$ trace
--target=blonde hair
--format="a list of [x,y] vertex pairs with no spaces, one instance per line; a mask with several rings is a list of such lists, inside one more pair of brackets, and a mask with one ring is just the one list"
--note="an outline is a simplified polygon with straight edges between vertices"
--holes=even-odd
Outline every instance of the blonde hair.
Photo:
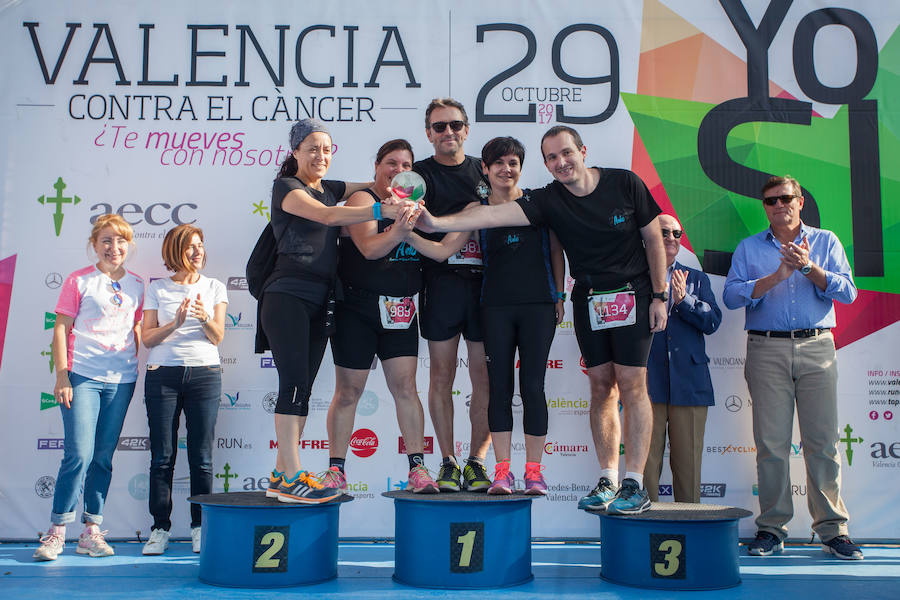
[[102,214],[94,222],[89,238],[89,244],[93,245],[97,242],[100,233],[102,229],[109,227],[128,242],[133,242],[133,230],[130,224],[121,216],[117,214]]
[[[193,235],[198,235],[201,241],[205,241],[202,229],[189,224],[182,224],[172,229],[167,232],[162,245],[162,256],[166,269],[173,272],[185,270],[189,272],[196,272],[193,266],[185,257],[186,251],[190,246]],[[203,263],[204,267],[206,263],[206,255],[204,252]]]

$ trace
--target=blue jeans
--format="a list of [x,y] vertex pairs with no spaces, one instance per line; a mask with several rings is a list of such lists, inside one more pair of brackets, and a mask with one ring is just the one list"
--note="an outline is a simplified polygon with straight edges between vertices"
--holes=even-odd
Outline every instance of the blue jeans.
[[52,507],[51,522],[57,525],[64,525],[75,521],[75,510],[79,495],[83,493],[83,522],[102,524],[102,511],[110,484],[112,471],[112,459],[135,386],[135,382],[114,384],[94,380],[69,372],[69,378],[74,392],[70,409],[60,405],[65,435],[64,454],[57,477]]
[[[145,401],[149,423],[151,454],[149,500],[149,510],[154,520],[153,529],[171,530],[172,486],[177,450],[177,438],[181,411],[185,415],[187,434],[187,448],[190,476],[190,492],[191,496],[211,493],[213,480],[212,453],[215,426],[221,395],[221,365],[192,367],[162,366],[147,370],[145,380]],[[201,525],[201,505],[191,503],[191,528]]]

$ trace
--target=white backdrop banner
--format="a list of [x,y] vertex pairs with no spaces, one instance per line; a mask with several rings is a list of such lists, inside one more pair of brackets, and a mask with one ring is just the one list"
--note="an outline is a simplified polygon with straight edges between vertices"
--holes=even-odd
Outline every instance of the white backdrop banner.
[[[432,154],[424,129],[424,108],[434,96],[453,96],[465,104],[471,123],[467,152],[477,157],[483,144],[497,135],[514,135],[527,146],[522,185],[541,186],[551,179],[539,157],[539,137],[553,124],[570,124],[583,134],[590,164],[634,169],[644,178],[663,208],[679,215],[689,235],[680,259],[699,268],[709,250],[732,251],[740,239],[766,225],[754,193],[729,179],[728,168],[794,174],[816,195],[822,226],[837,231],[854,263],[862,305],[839,314],[840,414],[844,498],[852,516],[851,534],[862,539],[900,539],[900,519],[893,508],[899,490],[900,433],[894,417],[900,398],[898,249],[896,203],[881,205],[899,187],[895,179],[900,153],[896,84],[900,55],[893,38],[900,16],[897,4],[876,1],[790,2],[687,0],[521,2],[503,5],[465,0],[454,2],[223,2],[210,3],[36,0],[2,3],[0,73],[0,215],[0,427],[4,460],[0,472],[0,539],[29,538],[46,529],[63,443],[62,422],[52,396],[55,369],[49,347],[60,283],[69,273],[95,260],[85,245],[92,221],[102,213],[117,212],[134,226],[137,247],[128,267],[148,280],[167,276],[159,254],[163,235],[174,225],[191,222],[204,229],[209,260],[205,273],[227,283],[229,298],[226,336],[220,347],[225,373],[214,451],[215,491],[263,490],[276,455],[272,412],[278,382],[271,355],[253,354],[256,308],[242,275],[249,252],[269,216],[271,181],[288,150],[289,125],[301,117],[325,120],[337,147],[328,178],[362,181],[372,178],[375,150],[389,138],[406,137],[420,159]],[[533,504],[533,536],[597,538],[599,521],[576,510],[576,501],[596,483],[598,469],[588,423],[590,394],[567,307],[548,360],[546,385],[550,424],[544,459],[550,493]],[[743,312],[725,310],[723,326],[707,340],[717,404],[709,412],[703,461],[703,500],[758,510],[749,396],[743,378]],[[391,395],[376,364],[357,410],[354,436],[346,466],[354,502],[341,508],[342,537],[392,537],[394,507],[380,493],[404,488],[407,469]],[[141,376],[120,440],[103,524],[114,538],[148,534],[149,442]],[[310,416],[299,450],[308,469],[324,470],[329,456],[325,417],[335,386],[329,350],[313,389]],[[792,449],[793,537],[807,537],[810,529],[802,443],[796,432]],[[456,455],[467,457],[469,380],[464,345],[454,386]],[[796,103],[806,118],[741,117],[732,100],[758,98],[760,80],[766,99]],[[187,451],[180,449],[176,466],[174,536],[189,534]],[[719,161],[704,158],[704,127],[722,106],[736,116],[722,134]],[[525,467],[519,397],[512,462],[519,477]],[[417,380],[426,403],[430,358],[422,342]],[[427,465],[435,471],[440,461],[430,423],[426,423]],[[769,37],[756,28],[764,17],[780,24]],[[870,111],[869,126],[848,113],[848,106]],[[719,299],[724,272],[707,268]],[[661,498],[671,499],[671,474],[665,466]],[[877,241],[881,267],[867,262]],[[753,533],[752,519],[745,519],[740,534]]]

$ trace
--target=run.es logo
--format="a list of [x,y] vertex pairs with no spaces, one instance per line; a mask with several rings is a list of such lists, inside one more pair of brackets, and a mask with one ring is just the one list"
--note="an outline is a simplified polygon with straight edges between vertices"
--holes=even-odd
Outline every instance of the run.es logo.
[[78,204],[82,199],[76,195],[69,197],[62,196],[63,191],[67,186],[60,176],[52,186],[56,191],[56,196],[49,196],[41,195],[37,200],[42,205],[55,204],[56,208],[52,215],[54,224],[56,237],[60,236],[64,216],[63,211],[63,204]]
[[853,446],[854,443],[862,443],[864,440],[860,437],[852,437],[853,428],[847,423],[844,429],[845,436],[839,439],[840,443],[846,444],[845,452],[847,457],[847,461],[848,467],[852,465],[854,451]]
[[223,486],[224,492],[228,493],[230,488],[229,479],[236,479],[239,475],[236,473],[230,473],[231,469],[230,464],[226,462],[223,468],[223,473],[218,473],[214,475],[218,479],[223,479]]

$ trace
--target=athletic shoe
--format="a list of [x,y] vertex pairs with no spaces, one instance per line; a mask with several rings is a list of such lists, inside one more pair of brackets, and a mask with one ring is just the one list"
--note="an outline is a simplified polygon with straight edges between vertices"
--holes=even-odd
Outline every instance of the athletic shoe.
[[649,509],[651,504],[646,490],[640,488],[635,480],[630,478],[625,478],[617,493],[615,498],[607,507],[607,514],[627,515],[639,514]]
[[56,560],[58,555],[63,551],[65,544],[65,527],[52,526],[46,535],[40,538],[40,545],[35,551],[33,555],[33,559],[39,561],[47,561]]
[[844,560],[863,560],[863,555],[858,545],[854,544],[850,538],[846,535],[840,535],[822,544],[823,551],[832,554],[837,558]]
[[456,492],[460,490],[460,470],[458,465],[454,463],[445,463],[440,466],[437,482],[440,491],[445,492]]
[[605,511],[610,503],[616,496],[618,489],[612,481],[606,477],[601,477],[596,487],[587,495],[581,498],[578,503],[578,508],[589,511],[600,512]]
[[315,476],[306,471],[300,471],[292,483],[284,478],[278,489],[278,500],[287,503],[304,503],[313,504],[324,503],[338,498],[343,494],[340,488],[325,488]]
[[142,552],[143,555],[162,555],[168,547],[170,532],[160,528],[156,528],[151,531],[150,538],[144,546]]
[[347,483],[345,475],[337,466],[331,466],[330,468],[318,476],[320,483],[326,488],[333,488],[341,490],[347,490]]
[[754,540],[748,544],[748,554],[755,556],[768,556],[776,552],[782,552],[784,547],[783,542],[779,540],[776,536],[771,533],[764,531],[758,531]]
[[473,492],[486,492],[491,485],[491,482],[487,475],[484,465],[477,463],[467,461],[463,469],[463,485],[466,490]]
[[547,485],[542,475],[542,471],[544,466],[538,463],[526,463],[526,469],[524,478],[525,484],[525,494],[530,495],[546,495],[547,491]]
[[505,460],[495,464],[495,473],[494,480],[486,493],[493,495],[510,495],[515,489],[515,481],[514,477],[510,472],[510,461]]
[[278,475],[273,469],[269,481],[269,486],[266,491],[266,497],[271,498],[278,498],[278,488],[283,480],[283,474]]
[[417,465],[410,470],[408,476],[408,481],[406,490],[415,493],[431,494],[440,492],[437,484],[434,480],[424,465]]
[[191,529],[192,551],[195,553],[200,553],[202,546],[201,542],[202,528],[198,526]]
[[105,541],[104,537],[109,531],[101,531],[97,525],[93,525],[88,529],[81,533],[76,550],[77,554],[86,554],[92,557],[104,557],[114,555],[114,549]]

